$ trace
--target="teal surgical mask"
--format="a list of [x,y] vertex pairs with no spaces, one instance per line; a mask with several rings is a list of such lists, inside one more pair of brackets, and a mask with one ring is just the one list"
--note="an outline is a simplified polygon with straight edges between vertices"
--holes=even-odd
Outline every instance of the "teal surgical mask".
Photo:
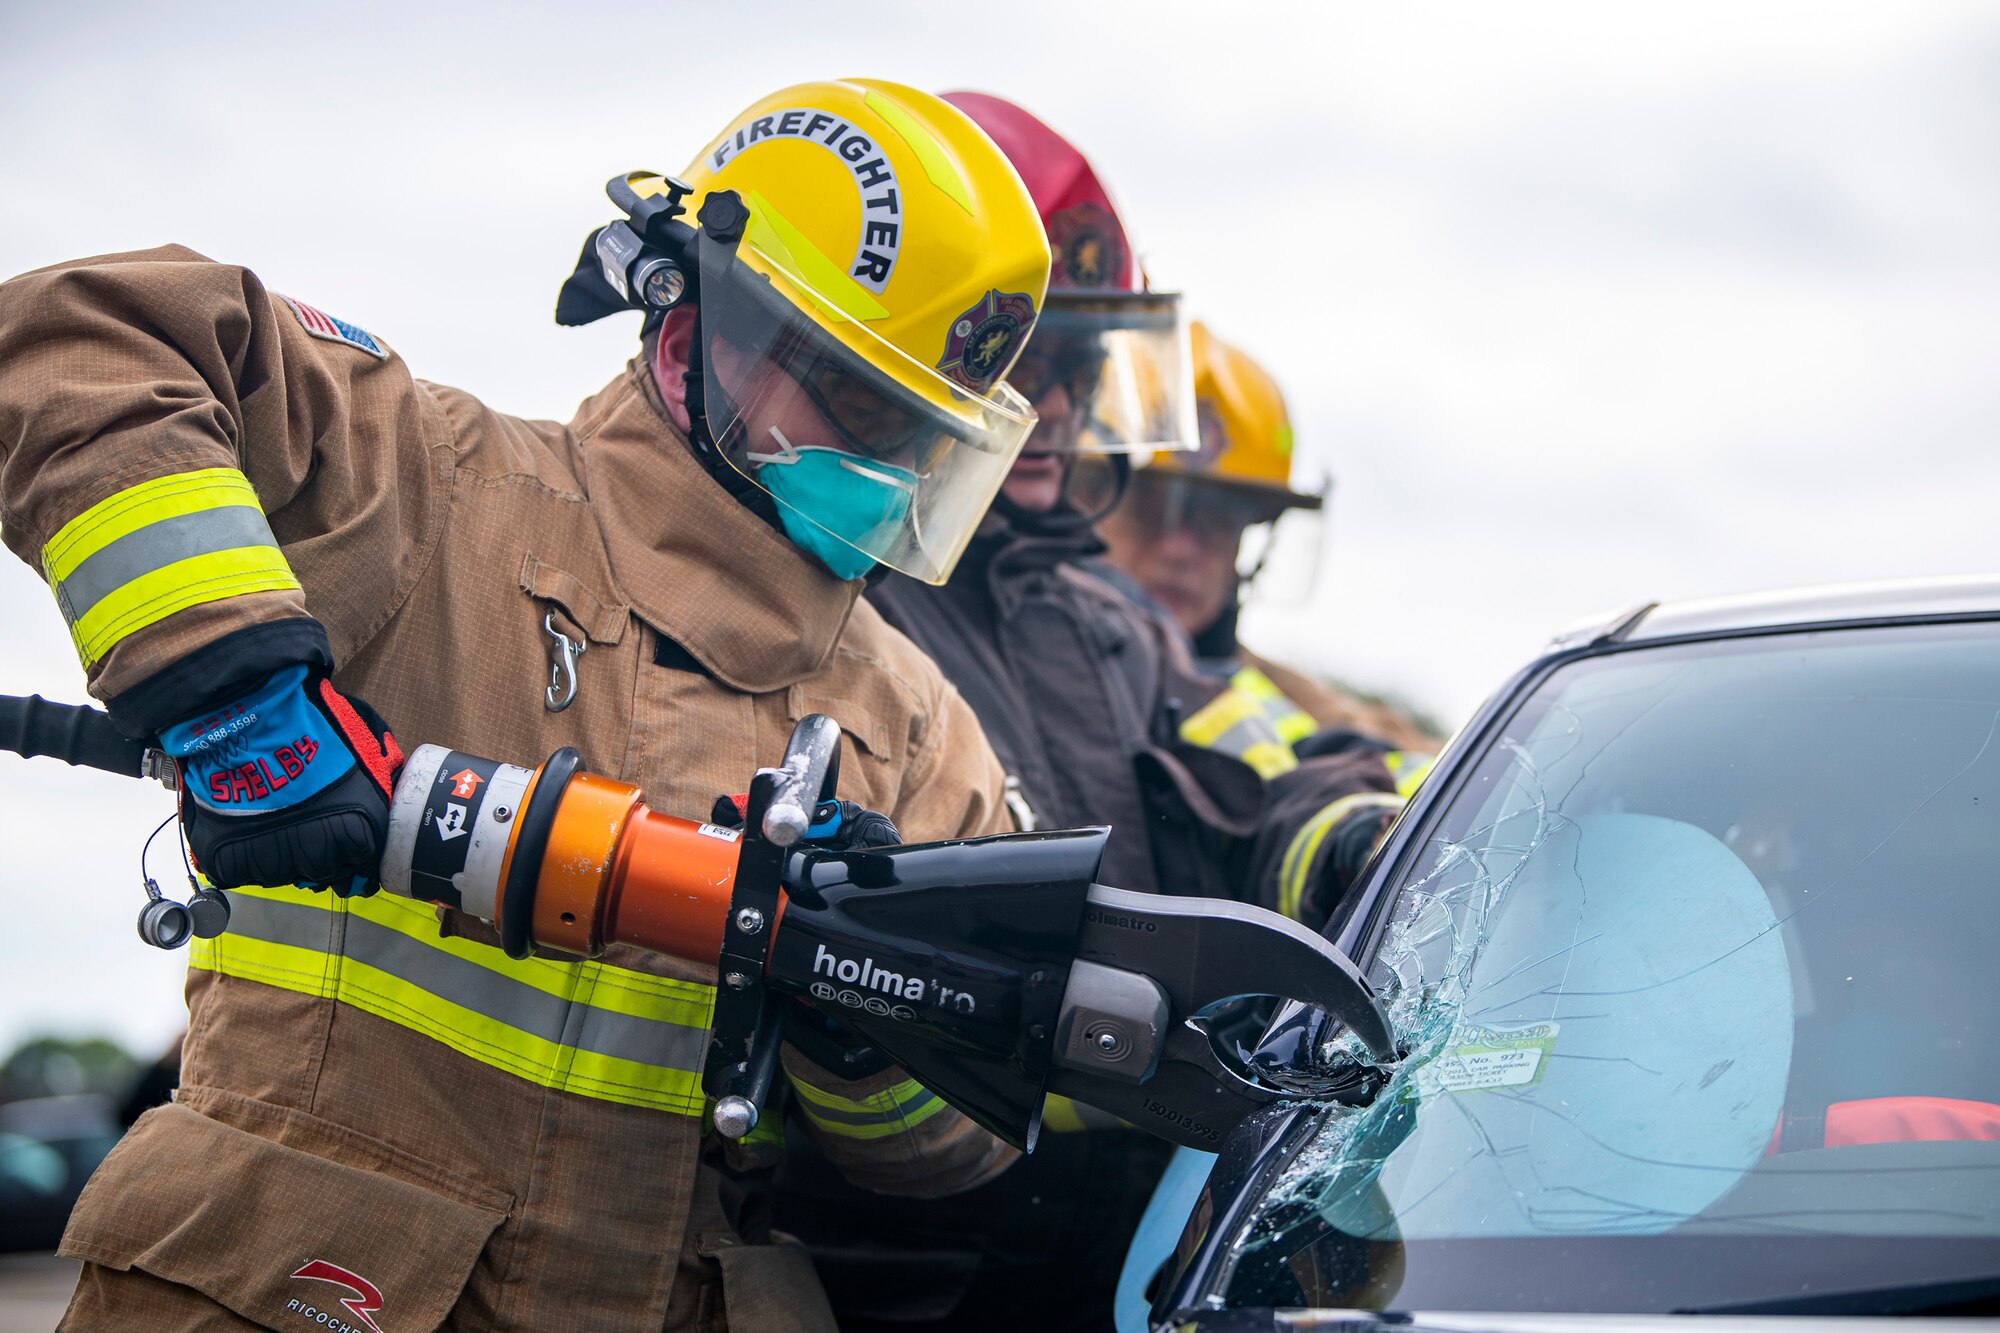
[[748,458],[759,465],[755,480],[779,501],[778,513],[785,532],[796,546],[815,557],[835,576],[846,581],[864,576],[877,564],[876,556],[867,553],[896,544],[910,513],[918,475],[910,469],[824,446],[794,446],[775,426],[768,429],[778,447],[775,453],[749,453]]

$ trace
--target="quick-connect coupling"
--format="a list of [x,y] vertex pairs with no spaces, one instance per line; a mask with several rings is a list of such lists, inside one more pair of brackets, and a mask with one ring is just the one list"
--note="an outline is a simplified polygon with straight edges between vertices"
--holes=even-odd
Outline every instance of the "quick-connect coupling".
[[654,812],[634,785],[582,771],[576,750],[560,749],[538,768],[528,769],[433,745],[423,745],[410,756],[393,798],[381,881],[390,891],[468,913],[496,927],[508,954],[525,958],[539,948],[593,958],[615,944],[627,944],[712,966],[717,959],[734,879],[739,835],[736,831]]
[[499,920],[502,876],[527,794],[535,779],[536,771],[425,743],[409,755],[390,805],[389,829],[381,871],[382,886],[397,894],[450,907],[494,924]]

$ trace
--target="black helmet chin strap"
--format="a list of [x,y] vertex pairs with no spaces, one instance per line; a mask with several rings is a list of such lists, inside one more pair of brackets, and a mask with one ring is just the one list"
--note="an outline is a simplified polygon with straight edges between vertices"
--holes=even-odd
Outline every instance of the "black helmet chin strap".
[[[698,288],[697,248],[703,244],[735,248],[748,213],[734,191],[716,191],[705,197],[698,217],[700,231],[679,220],[690,186],[662,175],[663,192],[642,198],[630,183],[633,178],[657,173],[634,173],[611,178],[605,192],[627,216],[589,234],[575,269],[560,290],[556,311],[557,323],[574,327],[632,309],[646,314],[641,334],[649,370],[656,374],[658,344],[669,312],[687,302],[693,318],[684,378],[684,402],[689,420],[687,437],[691,452],[715,481],[737,502],[781,533],[783,529],[772,498],[729,464],[712,431],[704,366],[706,339]],[[733,421],[734,407],[725,401],[718,405]]]
[[[712,430],[707,376],[704,371],[706,345],[701,308],[693,306],[693,321],[683,379],[683,400],[689,419],[687,438],[692,453],[711,477],[738,503],[782,535],[784,530],[772,497],[729,463]],[[720,406],[724,414],[733,421],[736,415],[734,406],[725,399]],[[648,359],[657,366],[657,355]],[[741,429],[739,423],[730,429]]]
[[693,318],[683,377],[683,401],[689,417],[689,438],[699,456],[720,458],[720,447],[712,432],[708,414],[706,379],[704,367],[705,351],[705,332],[701,310],[698,304],[693,310]]
[[1237,630],[1241,609],[1241,599],[1233,593],[1212,622],[1192,636],[1192,644],[1196,658],[1220,661],[1233,661],[1239,649]]

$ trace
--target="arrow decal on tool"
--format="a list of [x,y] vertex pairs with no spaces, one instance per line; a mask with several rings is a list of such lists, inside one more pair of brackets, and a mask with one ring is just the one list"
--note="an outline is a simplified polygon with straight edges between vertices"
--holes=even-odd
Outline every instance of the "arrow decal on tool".
[[434,817],[433,821],[438,827],[440,840],[449,841],[465,835],[468,831],[464,826],[466,807],[457,803],[447,803],[444,816]]

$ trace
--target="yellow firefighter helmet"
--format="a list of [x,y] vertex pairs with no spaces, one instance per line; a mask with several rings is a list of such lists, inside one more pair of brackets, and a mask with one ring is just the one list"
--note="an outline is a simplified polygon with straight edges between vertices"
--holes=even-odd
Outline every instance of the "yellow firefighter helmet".
[[727,463],[774,498],[787,534],[839,577],[854,578],[878,561],[935,584],[945,580],[1034,425],[1034,412],[1003,380],[1035,326],[1048,284],[1051,254],[1034,204],[1008,160],[963,113],[927,93],[875,79],[803,83],[763,98],[734,118],[677,179],[640,171],[612,181],[609,192],[641,227],[614,224],[593,235],[557,319],[576,324],[622,308],[648,309],[662,319],[690,292],[698,331],[689,364],[700,363],[700,429]]
[[1275,502],[1281,508],[1321,508],[1325,486],[1294,489],[1294,437],[1284,399],[1274,379],[1246,353],[1216,337],[1198,320],[1191,327],[1200,448],[1190,453],[1162,453],[1153,458],[1145,473],[1155,476],[1175,475],[1223,486]]

